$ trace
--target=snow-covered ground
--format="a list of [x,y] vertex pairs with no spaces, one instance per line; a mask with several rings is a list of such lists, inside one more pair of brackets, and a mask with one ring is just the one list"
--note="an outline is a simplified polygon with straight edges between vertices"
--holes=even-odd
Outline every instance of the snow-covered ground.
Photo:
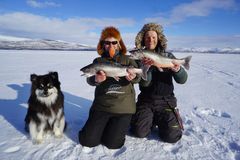
[[[79,159],[83,160],[98,159],[143,160],[155,160],[160,159],[173,160],[177,159],[182,160],[240,160],[240,103],[239,99],[240,95],[240,55],[232,54],[198,54],[194,53],[190,63],[189,78],[186,84],[183,85],[175,84],[175,92],[178,100],[178,104],[184,123],[185,128],[183,136],[181,140],[175,144],[167,144],[158,139],[157,132],[153,132],[149,137],[141,139],[127,135],[125,146],[117,152],[113,153],[101,145],[95,147],[93,151],[89,154],[82,152],[82,147],[78,142],[78,132],[84,124],[88,116],[88,111],[93,99],[94,91],[94,87],[89,86],[86,82],[84,77],[80,76],[80,68],[92,62],[97,53],[93,51],[32,51],[0,50],[0,155],[0,159],[5,160],[44,160],[75,160]],[[65,112],[68,123],[68,127],[62,139],[57,139],[51,136],[46,137],[44,143],[37,145],[33,145],[29,137],[29,134],[24,131],[24,119],[27,109],[27,101],[29,96],[30,86],[30,74],[34,73],[39,74],[44,74],[50,71],[58,71],[62,89],[65,96]],[[174,53],[177,57],[181,58],[192,53]],[[139,93],[137,84],[135,90]]]

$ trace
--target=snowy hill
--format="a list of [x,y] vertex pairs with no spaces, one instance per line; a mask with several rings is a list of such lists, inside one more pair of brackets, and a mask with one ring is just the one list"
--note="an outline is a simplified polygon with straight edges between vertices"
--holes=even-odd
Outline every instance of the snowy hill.
[[233,48],[229,47],[225,48],[208,48],[200,47],[198,48],[175,48],[169,49],[169,51],[174,52],[181,52],[188,53],[186,52],[197,53],[215,53],[230,54],[240,54],[240,48]]
[[7,36],[0,36],[0,49],[19,50],[96,50],[95,48],[90,46],[76,43],[72,43],[58,40],[42,39],[32,39],[22,38]]
[[[240,55],[232,54],[194,54],[190,63],[190,68],[187,81],[184,85],[175,84],[175,92],[185,129],[181,140],[175,144],[170,144],[162,142],[157,135],[157,130],[154,130],[147,138],[134,138],[131,134],[127,134],[125,146],[114,154],[102,145],[96,146],[91,153],[84,153],[81,146],[78,141],[78,132],[87,120],[89,109],[93,101],[94,93],[94,87],[87,84],[85,77],[80,76],[80,68],[90,63],[98,54],[94,51],[64,51],[60,52],[51,50],[46,51],[32,50],[0,50],[0,117],[0,156],[2,160],[112,160],[190,160],[240,160],[240,103],[239,99],[240,95]],[[24,130],[24,119],[28,107],[27,102],[30,92],[30,74],[34,73],[39,74],[44,74],[50,71],[58,71],[62,89],[65,99],[64,103],[66,119],[69,124],[63,138],[59,139],[49,135],[42,144],[37,145],[33,145],[29,136]],[[175,56],[179,58],[184,57],[193,53],[176,53]],[[136,93],[139,94],[138,85],[135,85]]]
[[[92,46],[75,43],[72,43],[64,41],[59,40],[41,39],[33,39],[16,37],[0,35],[0,49],[17,50],[87,50],[94,51],[96,50],[96,46]],[[240,54],[240,48],[233,48],[229,47],[225,48],[206,48],[200,47],[198,48],[172,48],[168,49],[168,51],[173,52],[178,52],[205,53],[209,53],[236,54]],[[135,48],[132,46],[127,48],[130,50],[130,49]]]

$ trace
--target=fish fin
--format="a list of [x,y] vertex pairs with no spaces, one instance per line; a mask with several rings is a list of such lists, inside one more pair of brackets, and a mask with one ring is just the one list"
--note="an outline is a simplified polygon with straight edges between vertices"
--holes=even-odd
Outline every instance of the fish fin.
[[84,73],[80,75],[82,76],[89,77],[93,76],[93,75],[88,73]]
[[184,58],[183,58],[185,62],[183,65],[184,67],[184,69],[185,67],[188,71],[190,67],[189,63],[192,57],[191,55],[189,56],[188,56]]
[[112,77],[117,81],[119,81],[120,78],[118,77]]
[[81,76],[90,77],[91,75],[84,73],[82,74],[81,75]]
[[133,53],[141,51],[141,49],[135,48],[128,51],[131,53]]
[[158,70],[161,72],[165,71],[162,69],[164,68],[159,67],[158,66]]
[[139,59],[137,57],[133,55],[129,55],[129,59],[135,60]]

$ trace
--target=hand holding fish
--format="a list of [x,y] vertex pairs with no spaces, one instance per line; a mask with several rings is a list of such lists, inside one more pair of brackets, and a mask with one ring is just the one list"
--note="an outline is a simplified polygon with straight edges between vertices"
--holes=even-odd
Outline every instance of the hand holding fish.
[[170,67],[170,69],[174,72],[178,72],[180,69],[180,64],[178,63],[174,60],[172,61],[173,67]]
[[95,82],[100,83],[106,80],[106,76],[105,72],[100,70],[100,71],[97,72],[95,76]]
[[136,76],[136,72],[135,74],[133,70],[130,69],[132,68],[130,68],[128,69],[127,70],[128,75],[126,75],[126,79],[129,81],[133,80]]

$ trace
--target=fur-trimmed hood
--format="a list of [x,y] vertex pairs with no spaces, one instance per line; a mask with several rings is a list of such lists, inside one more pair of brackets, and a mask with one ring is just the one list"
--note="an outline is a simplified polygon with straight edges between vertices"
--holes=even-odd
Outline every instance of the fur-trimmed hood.
[[105,39],[109,37],[113,37],[117,39],[119,41],[119,45],[120,53],[125,55],[127,51],[126,47],[123,41],[120,33],[118,29],[112,26],[111,26],[104,28],[102,31],[101,36],[98,43],[97,47],[97,51],[99,55],[102,55],[104,51],[104,48],[103,43]]
[[157,33],[158,37],[158,42],[156,50],[156,52],[161,53],[166,51],[167,45],[167,40],[164,34],[163,33],[163,29],[161,25],[154,23],[148,23],[147,25],[146,23],[137,35],[135,39],[135,42],[136,48],[140,49],[144,49],[145,48],[144,41],[144,36],[147,31],[155,31]]

